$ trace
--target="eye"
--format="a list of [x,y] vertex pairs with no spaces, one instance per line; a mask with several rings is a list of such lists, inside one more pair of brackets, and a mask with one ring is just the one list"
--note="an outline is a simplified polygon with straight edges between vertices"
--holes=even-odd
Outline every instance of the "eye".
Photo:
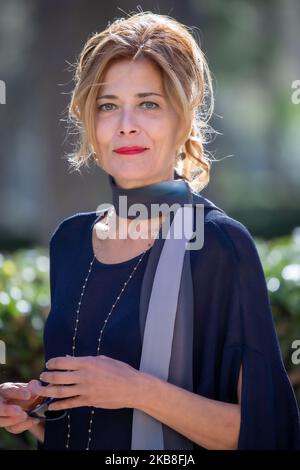
[[104,104],[97,106],[97,109],[101,111],[104,109],[101,109],[105,106],[114,106],[114,104],[112,103],[104,103]]
[[[144,102],[140,104],[152,104],[156,106],[157,107],[158,107],[160,106],[156,103],[148,101]],[[146,107],[146,109],[156,109],[154,107],[150,108]]]
[[[104,107],[109,106],[116,106],[112,103],[105,103],[96,107],[100,111],[104,111],[104,112],[112,110],[110,109],[104,109]],[[155,109],[159,107],[160,106],[156,103],[148,101],[144,102],[142,102],[141,105],[145,104],[156,105],[153,107],[148,107],[147,105],[146,109]]]

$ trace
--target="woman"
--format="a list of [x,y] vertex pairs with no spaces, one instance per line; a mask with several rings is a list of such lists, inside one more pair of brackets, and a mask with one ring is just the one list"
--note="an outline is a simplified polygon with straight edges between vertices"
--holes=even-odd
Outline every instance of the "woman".
[[[29,429],[39,438],[39,449],[299,449],[299,417],[295,397],[282,361],[273,321],[262,267],[253,241],[247,229],[199,193],[209,180],[210,161],[204,156],[203,146],[213,103],[210,73],[204,55],[187,28],[172,18],[147,12],[136,14],[114,22],[104,31],[93,35],[84,46],[76,71],[76,83],[70,106],[70,115],[80,129],[80,146],[70,161],[78,169],[92,157],[107,174],[112,193],[113,209],[76,214],[63,221],[54,232],[50,242],[51,308],[44,331],[46,366],[39,382],[34,380],[28,384],[5,384],[4,397],[19,398],[15,395],[27,389],[31,394],[60,399],[48,407],[50,412],[68,410],[62,419],[36,424],[29,418],[12,418],[12,405],[2,403],[2,425],[11,433]],[[179,214],[186,216],[197,238],[202,226],[204,243],[196,249],[186,247],[192,232],[178,239],[162,237],[165,226],[168,234],[180,221]],[[130,210],[135,203],[148,210],[137,221]],[[152,206],[164,203],[166,208],[160,215],[149,213]],[[127,196],[128,207],[124,209],[120,196]],[[171,207],[176,202],[179,208],[172,212]]]

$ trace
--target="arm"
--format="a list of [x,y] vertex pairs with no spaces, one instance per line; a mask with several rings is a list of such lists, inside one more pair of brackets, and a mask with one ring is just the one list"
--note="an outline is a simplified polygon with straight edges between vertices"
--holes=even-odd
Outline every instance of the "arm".
[[[37,382],[33,388],[36,395],[61,399],[49,405],[49,410],[55,410],[76,408],[82,406],[90,406],[113,409],[122,408],[135,408],[141,410],[185,436],[192,441],[208,449],[236,449],[238,444],[240,429],[240,398],[241,374],[237,386],[237,403],[228,403],[206,398],[164,381],[147,373],[136,370],[127,364],[109,357],[100,355],[93,357],[60,357],[50,359],[47,364],[48,372],[43,372],[39,378],[43,381],[48,382],[49,386],[43,387]],[[72,383],[72,387],[61,387]]]
[[183,389],[149,374],[141,373],[139,387],[139,392],[136,397],[137,402],[134,407],[146,413],[182,434],[190,440],[207,449],[236,449],[238,442],[240,426],[240,408],[242,377],[242,367],[241,367],[239,376],[237,393],[239,404],[233,404],[212,400]]

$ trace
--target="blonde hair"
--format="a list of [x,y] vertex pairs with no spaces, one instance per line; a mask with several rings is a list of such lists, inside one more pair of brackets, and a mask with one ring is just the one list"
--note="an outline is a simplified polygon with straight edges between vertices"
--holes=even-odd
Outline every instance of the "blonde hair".
[[187,181],[193,191],[199,192],[208,184],[211,164],[210,160],[204,152],[204,144],[208,142],[206,136],[215,132],[208,124],[213,112],[214,100],[211,74],[204,54],[187,27],[169,16],[147,12],[139,12],[124,18],[117,19],[104,30],[91,36],[85,44],[75,65],[74,86],[68,110],[68,118],[79,134],[76,150],[67,156],[72,169],[79,170],[82,165],[88,165],[89,160],[97,155],[97,142],[95,134],[96,99],[99,88],[103,83],[102,78],[113,61],[124,58],[135,60],[140,57],[146,58],[157,64],[162,72],[162,79],[166,94],[174,108],[181,116],[183,128],[181,151],[177,154],[174,168],[179,175]]

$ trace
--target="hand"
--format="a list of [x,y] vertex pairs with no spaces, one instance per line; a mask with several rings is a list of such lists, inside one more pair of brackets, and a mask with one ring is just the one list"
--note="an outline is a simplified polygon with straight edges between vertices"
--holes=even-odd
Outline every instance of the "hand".
[[35,396],[29,389],[29,384],[36,381],[32,381],[28,384],[26,383],[17,383],[7,382],[0,385],[0,427],[2,427],[13,434],[17,434],[23,432],[32,428],[39,423],[39,419],[34,419],[28,416],[24,409],[28,403],[30,403]]
[[99,356],[73,357],[61,357],[50,359],[46,365],[48,370],[55,369],[55,372],[43,372],[39,378],[44,382],[50,383],[46,386],[39,385],[36,381],[32,387],[32,391],[37,394],[46,397],[58,398],[60,400],[50,405],[48,410],[56,410],[67,409],[85,406],[114,409],[127,407],[129,408],[134,407],[134,401],[137,391],[138,378],[141,373],[126,363],[101,355]]

